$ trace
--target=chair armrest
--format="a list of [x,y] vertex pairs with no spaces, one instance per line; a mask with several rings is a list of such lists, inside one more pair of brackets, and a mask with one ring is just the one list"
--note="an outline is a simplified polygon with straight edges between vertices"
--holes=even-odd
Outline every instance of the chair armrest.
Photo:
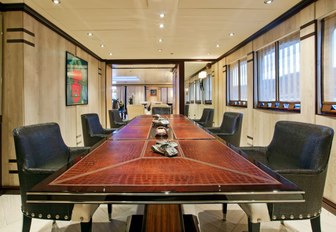
[[83,156],[90,152],[90,147],[69,147],[69,154],[70,152],[69,161],[70,162],[77,158],[78,157]]
[[215,133],[216,135],[220,137],[223,136],[229,136],[234,135],[234,132],[230,133],[218,132],[220,133]]
[[267,147],[255,146],[257,147],[240,147],[241,151],[244,155],[247,158],[252,161],[255,160],[260,162],[266,165],[268,165],[267,154],[266,155],[267,149]]
[[267,147],[259,146],[256,146],[252,147],[240,147],[241,150],[247,153],[250,152],[255,152],[262,153],[266,155]]
[[54,169],[50,169],[36,168],[24,168],[23,171],[25,174],[37,176],[41,177],[42,179],[52,174],[56,171],[58,170]]
[[109,128],[105,129],[104,130],[104,134],[111,134],[115,131],[113,129]]
[[319,170],[303,169],[285,169],[283,170],[273,170],[275,171],[281,175],[285,176],[289,176],[291,175],[295,176],[300,175],[313,176],[317,175],[323,171],[324,170]]

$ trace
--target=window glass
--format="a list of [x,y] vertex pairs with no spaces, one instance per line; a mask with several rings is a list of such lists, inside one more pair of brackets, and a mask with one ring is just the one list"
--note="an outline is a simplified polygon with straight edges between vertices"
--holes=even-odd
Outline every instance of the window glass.
[[276,92],[275,91],[275,46],[271,45],[259,51],[258,52],[258,100],[261,101],[275,101]]

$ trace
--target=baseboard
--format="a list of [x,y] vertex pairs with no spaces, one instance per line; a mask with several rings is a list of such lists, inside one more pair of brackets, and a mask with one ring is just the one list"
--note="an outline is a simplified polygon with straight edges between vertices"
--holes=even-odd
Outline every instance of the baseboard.
[[336,215],[336,205],[335,203],[331,201],[326,198],[323,198],[323,202],[322,204],[323,208],[324,208],[333,214]]

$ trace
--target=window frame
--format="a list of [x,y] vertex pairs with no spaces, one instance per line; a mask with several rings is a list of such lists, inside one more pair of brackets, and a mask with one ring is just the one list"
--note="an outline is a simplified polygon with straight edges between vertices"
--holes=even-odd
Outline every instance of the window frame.
[[[212,79],[212,75],[210,74],[208,74],[207,77],[202,80],[203,90],[203,95],[202,93],[203,100],[203,104],[207,104],[211,105],[212,103],[212,84],[213,86],[212,81],[213,81]],[[205,84],[208,80],[209,84],[207,85]],[[209,97],[209,99],[206,98]],[[207,88],[208,86],[208,90]]]
[[[227,96],[227,106],[240,107],[247,108],[248,103],[247,100],[242,100],[241,97],[241,62],[244,61],[245,61],[246,65],[246,69],[247,71],[248,59],[247,61],[247,56],[246,56],[229,64],[226,69],[226,76]],[[230,99],[231,97],[230,81],[232,66],[236,64],[237,62],[238,80],[238,100]],[[248,78],[247,72],[246,70],[246,82]],[[248,86],[246,83],[246,87]],[[247,89],[246,92],[248,91]]]
[[[301,99],[298,101],[280,101],[280,86],[279,81],[280,83],[279,65],[280,61],[279,56],[279,49],[281,41],[296,33],[299,39],[299,35],[300,37],[299,31],[297,31],[280,39],[262,48],[255,52],[255,60],[256,60],[254,68],[255,70],[255,78],[254,83],[255,85],[256,97],[254,105],[254,108],[259,109],[279,111],[283,111],[296,113],[300,113],[301,109]],[[259,52],[271,45],[275,46],[274,47],[275,53],[275,91],[275,100],[263,101],[259,100],[259,81],[260,67]],[[301,50],[299,54],[301,60]],[[301,76],[299,72],[299,77],[301,81]],[[301,82],[299,87],[301,88]],[[300,38],[298,41],[300,42]]]

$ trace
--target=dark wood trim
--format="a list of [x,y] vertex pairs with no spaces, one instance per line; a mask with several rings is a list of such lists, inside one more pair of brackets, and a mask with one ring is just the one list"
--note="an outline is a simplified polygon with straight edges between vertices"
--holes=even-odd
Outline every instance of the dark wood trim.
[[323,199],[322,206],[331,213],[335,215],[336,215],[336,205],[335,203],[331,201],[326,198],[323,197]]
[[247,135],[247,138],[253,140],[253,137]]
[[26,40],[22,39],[9,39],[5,42],[10,43],[24,43],[33,47],[35,47],[35,44]]
[[[2,173],[2,132],[1,134],[2,130],[2,115],[0,115],[0,173]],[[0,174],[0,192],[3,188],[2,183],[2,176],[4,175]]]
[[185,66],[184,62],[180,62],[177,64],[178,74],[178,79],[179,87],[178,85],[179,99],[179,112],[180,114],[184,115],[185,95],[184,90],[185,92]]
[[34,18],[42,24],[61,36],[72,43],[76,46],[80,47],[83,50],[95,58],[100,61],[104,61],[103,59],[90,50],[85,46],[58,27],[33,9],[24,3],[13,3],[9,4],[1,4],[0,6],[0,10],[5,12],[10,11],[22,11],[28,14]]
[[316,24],[317,23],[317,19],[316,21],[315,19],[301,26],[300,29],[301,30],[305,28],[311,26],[309,25]]
[[248,55],[246,56],[253,55],[254,51],[252,51],[246,54]]
[[187,58],[183,59],[118,59],[112,60],[114,59],[106,60],[104,61],[108,64],[114,65],[115,64],[179,64],[183,62],[189,62],[187,61],[194,62],[204,62],[215,63],[216,61],[216,59],[194,59]]
[[316,36],[316,32],[311,32],[313,33],[310,33],[304,36],[300,37],[300,41],[302,41],[306,39],[311,37]]
[[293,16],[311,4],[317,1],[318,0],[305,0],[301,1],[293,7],[283,14],[278,17],[270,23],[240,43],[224,54],[218,58],[217,58],[216,62],[217,62],[224,58],[233,53],[255,39],[269,31],[285,21],[286,20]]
[[9,170],[9,174],[18,174],[18,170]]
[[17,160],[15,159],[9,159],[8,162],[11,163],[17,163]]
[[5,31],[10,32],[24,32],[34,37],[35,37],[35,34],[32,32],[24,28],[7,28],[7,30]]
[[251,59],[247,60],[247,63],[253,62],[254,60],[255,59]]

